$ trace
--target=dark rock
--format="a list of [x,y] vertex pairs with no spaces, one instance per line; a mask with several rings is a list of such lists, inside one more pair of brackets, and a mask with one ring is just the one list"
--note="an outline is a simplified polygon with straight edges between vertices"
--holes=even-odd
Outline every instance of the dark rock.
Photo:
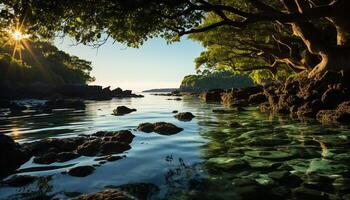
[[107,141],[109,142],[103,142],[100,148],[99,152],[101,155],[112,154],[121,153],[127,150],[131,149],[130,145],[124,143],[111,141]]
[[228,125],[232,128],[236,128],[241,126],[241,124],[237,122],[232,122]]
[[176,110],[175,110],[171,112],[174,113],[174,114],[179,112]]
[[179,113],[176,115],[174,117],[181,121],[191,121],[195,116],[190,112],[182,112],[184,113]]
[[80,157],[80,155],[72,152],[64,152],[58,153],[54,152],[50,152],[45,154],[44,154],[34,158],[33,162],[35,163],[42,164],[50,164],[54,162],[64,162],[75,159],[79,157]]
[[94,156],[98,154],[100,149],[100,147],[102,144],[102,140],[100,139],[95,139],[93,140],[89,140],[77,147],[77,153],[81,155],[88,156]]
[[172,135],[182,131],[183,129],[176,126],[170,123],[162,122],[157,122],[155,123],[143,123],[139,125],[137,129],[140,131],[148,133],[153,132],[155,132],[162,135]]
[[74,137],[70,138],[51,138],[38,141],[30,143],[26,143],[22,145],[32,154],[36,156],[39,155],[47,154],[49,149],[53,150],[54,149],[56,153],[59,152],[71,152],[75,151],[78,146],[85,142],[87,138],[85,137]]
[[171,98],[167,99],[167,100],[171,100],[180,101],[183,99],[179,98],[169,99]]
[[214,113],[223,114],[235,113],[241,111],[245,111],[245,109],[241,107],[235,107],[228,110],[229,109],[214,109],[212,110]]
[[155,132],[162,135],[172,135],[180,132],[184,130],[183,129],[178,127],[173,124],[164,122],[158,122],[154,123],[154,132]]
[[17,143],[10,137],[6,135],[0,134],[0,177],[8,174],[20,167],[23,164],[29,160],[31,156],[27,150]]
[[114,190],[105,190],[103,191],[88,195],[84,195],[76,198],[76,200],[130,200],[135,199],[126,195],[122,192]]
[[36,177],[27,175],[16,175],[3,182],[5,184],[11,187],[22,187],[32,183],[36,180]]
[[293,196],[298,199],[316,200],[327,200],[329,199],[329,195],[321,191],[311,189],[303,187],[298,187],[293,190]]
[[128,114],[132,112],[134,112],[137,110],[135,109],[131,109],[125,106],[119,106],[114,110],[113,111],[113,115],[117,115],[118,116]]
[[75,167],[69,170],[68,173],[69,175],[77,177],[85,177],[91,174],[92,174],[95,169],[94,167],[90,166],[77,166],[79,167]]
[[291,195],[291,191],[288,187],[284,186],[277,186],[279,187],[275,187],[270,190],[270,195],[271,193],[272,197],[271,199],[278,199],[283,200],[281,199],[286,199]]
[[124,157],[118,156],[108,156],[106,159],[106,160],[111,162],[114,161],[122,159]]
[[348,99],[348,96],[342,87],[343,86],[334,86],[329,88],[328,88],[322,96],[321,99],[322,102],[331,108],[334,108],[338,106],[339,104]]
[[152,195],[159,191],[159,187],[153,184],[149,183],[129,183],[131,184],[126,184],[118,186],[115,188],[121,191],[125,192],[130,195],[131,195],[137,199],[142,200],[146,200],[151,199]]
[[271,178],[277,181],[282,181],[286,179],[290,176],[290,172],[288,171],[275,171],[271,172],[267,175]]
[[116,95],[122,95],[123,94],[123,90],[122,89],[118,87],[119,88],[117,88],[113,90],[112,91],[113,94]]
[[268,100],[263,92],[259,93],[251,95],[250,95],[248,100],[250,104],[259,104],[267,101]]
[[114,131],[116,132],[110,131],[101,131],[94,134],[92,135],[96,136],[100,136],[98,137],[105,136],[104,141],[116,141],[130,144],[135,136],[128,130],[121,130],[119,131]]
[[153,123],[143,123],[139,124],[139,125],[137,129],[140,131],[144,132],[149,133],[154,131],[154,127],[155,127]]
[[85,107],[86,107],[84,102],[79,100],[69,100],[61,99],[57,99],[55,100],[51,100],[46,102],[42,107],[42,108],[49,109],[63,109],[67,108],[76,109],[85,109]]
[[346,123],[350,122],[350,113],[337,111],[338,110],[320,110],[317,114],[316,119],[323,123],[336,123],[334,122]]
[[203,99],[207,102],[220,102],[221,100],[221,93],[222,93],[225,91],[221,89],[214,89],[212,90],[211,90],[202,94]]
[[269,102],[265,102],[265,103],[260,104],[259,108],[261,112],[266,112],[271,111],[272,108],[271,107]]

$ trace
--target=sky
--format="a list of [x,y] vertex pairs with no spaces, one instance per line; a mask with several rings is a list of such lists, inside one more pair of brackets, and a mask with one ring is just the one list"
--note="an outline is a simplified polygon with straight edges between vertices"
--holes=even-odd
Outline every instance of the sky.
[[55,45],[60,49],[68,53],[92,62],[93,69],[91,73],[97,80],[90,85],[110,86],[113,88],[119,87],[123,89],[131,89],[137,93],[146,89],[161,88],[178,88],[184,76],[195,73],[194,59],[199,56],[203,49],[199,43],[184,38],[179,42],[171,44],[167,44],[165,40],[158,38],[152,39],[148,41],[138,49],[128,48],[124,45],[110,41],[97,49],[89,46],[79,45],[76,46],[72,40],[66,38],[56,40]]

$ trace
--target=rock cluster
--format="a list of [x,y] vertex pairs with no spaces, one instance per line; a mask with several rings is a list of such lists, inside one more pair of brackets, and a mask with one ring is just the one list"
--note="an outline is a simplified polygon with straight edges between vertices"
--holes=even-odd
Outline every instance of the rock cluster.
[[307,73],[299,74],[297,77],[288,79],[284,85],[272,85],[264,89],[264,93],[269,101],[263,109],[264,110],[268,110],[279,113],[290,114],[301,119],[309,117],[312,118],[318,117],[316,118],[322,122],[350,122],[350,111],[348,106],[350,101],[350,83],[346,74],[329,71],[325,73],[317,76],[312,79],[307,77]]
[[75,198],[75,200],[131,200],[135,198],[133,198],[128,196],[122,192],[115,190],[108,189],[110,190],[106,190],[89,195],[85,195]]
[[157,122],[155,123],[143,123],[139,124],[138,128],[136,128],[140,131],[148,133],[155,132],[161,135],[171,135],[176,134],[182,131],[183,129],[173,124],[164,122]]
[[220,101],[225,105],[233,107],[241,107],[253,105],[260,105],[260,110],[263,112],[270,112],[284,114],[290,114],[299,118],[299,119],[312,118],[316,118],[322,122],[341,122],[343,123],[350,122],[350,87],[349,74],[342,72],[333,72],[329,71],[312,78],[308,78],[307,72],[299,74],[295,77],[289,78],[284,84],[278,83],[271,84],[263,87],[261,86],[238,89],[233,89],[225,91],[216,90],[205,93],[204,96],[209,101]]
[[35,156],[33,162],[40,164],[50,164],[54,162],[65,162],[77,158],[81,156],[101,156],[113,154],[121,153],[131,148],[129,144],[133,141],[134,136],[131,132],[126,130],[114,132],[98,132],[90,136],[86,136],[67,138],[51,138],[30,143],[23,144],[23,146],[27,151],[30,155]]

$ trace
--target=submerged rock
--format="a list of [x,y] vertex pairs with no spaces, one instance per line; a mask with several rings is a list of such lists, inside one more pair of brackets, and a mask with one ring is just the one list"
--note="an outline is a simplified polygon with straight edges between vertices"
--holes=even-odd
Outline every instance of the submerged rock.
[[195,116],[190,112],[182,112],[184,113],[179,113],[176,115],[174,117],[181,121],[191,121]]
[[245,155],[256,158],[260,158],[274,160],[280,160],[287,159],[293,156],[293,154],[281,151],[262,151],[256,150],[254,151],[248,151],[244,152]]
[[224,157],[216,157],[214,158],[210,158],[206,163],[206,165],[210,167],[214,167],[219,169],[223,169],[227,170],[232,169],[241,169],[247,166],[248,165],[246,161],[243,160],[238,158]]
[[129,183],[131,184],[126,184],[115,187],[115,188],[128,194],[129,195],[131,195],[137,199],[142,200],[146,200],[151,199],[152,195],[159,191],[159,187],[151,183]]
[[75,167],[69,170],[68,173],[69,175],[77,177],[85,177],[91,174],[92,174],[95,169],[94,167],[90,166],[77,166],[79,167]]
[[36,177],[28,175],[16,175],[5,181],[3,181],[3,183],[11,187],[22,187],[32,183],[37,179]]
[[136,109],[131,109],[125,106],[119,106],[114,110],[113,111],[113,115],[119,116],[122,115],[129,114],[129,113],[137,111]]
[[237,128],[241,126],[241,124],[237,122],[231,122],[229,125],[229,127],[233,128]]
[[137,129],[140,131],[148,133],[153,132],[155,132],[162,135],[172,135],[181,132],[183,129],[173,124],[164,122],[158,122],[154,123],[141,123],[138,127]]
[[321,191],[308,188],[304,187],[298,187],[293,190],[293,196],[298,199],[316,200],[327,200],[329,199],[329,195]]
[[111,189],[99,192],[93,194],[80,196],[74,199],[77,200],[131,200],[135,199],[131,197],[126,195],[122,192],[115,190],[109,190]]

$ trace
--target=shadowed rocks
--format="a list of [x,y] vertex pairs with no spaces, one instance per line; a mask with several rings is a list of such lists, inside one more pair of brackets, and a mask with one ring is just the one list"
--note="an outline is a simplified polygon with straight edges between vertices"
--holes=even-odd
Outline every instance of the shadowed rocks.
[[81,137],[65,138],[51,138],[35,142],[23,144],[25,148],[30,155],[35,157],[33,161],[39,164],[50,164],[56,162],[65,162],[77,158],[81,156],[101,156],[113,154],[121,153],[132,148],[129,144],[130,144],[135,136],[131,132],[127,130],[122,130],[113,132],[101,131],[94,134],[90,136]]
[[0,134],[0,177],[5,176],[9,174],[20,167],[23,164],[29,160],[31,156],[30,155],[22,146],[17,143],[10,137],[6,135]]
[[161,135],[172,135],[181,132],[183,129],[173,124],[164,122],[158,122],[154,123],[143,123],[139,125],[137,129],[140,131],[148,133],[153,132],[155,132]]

